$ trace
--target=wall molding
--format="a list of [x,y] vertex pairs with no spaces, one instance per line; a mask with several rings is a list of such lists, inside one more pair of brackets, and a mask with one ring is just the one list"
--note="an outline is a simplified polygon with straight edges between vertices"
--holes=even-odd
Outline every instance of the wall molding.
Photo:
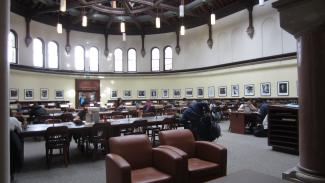
[[179,70],[166,71],[154,72],[140,72],[134,73],[122,72],[124,73],[118,72],[119,73],[113,72],[86,72],[70,70],[63,70],[43,68],[36,67],[16,64],[10,64],[10,69],[13,70],[25,71],[43,73],[63,75],[86,76],[117,76],[121,77],[126,76],[124,77],[135,76],[153,76],[172,75],[181,74],[194,73],[222,69],[240,67],[242,66],[260,64],[265,63],[276,62],[284,60],[293,59],[297,58],[297,52],[293,52],[291,53],[282,54],[276,55],[246,60],[218,65],[205,67],[189,69]]

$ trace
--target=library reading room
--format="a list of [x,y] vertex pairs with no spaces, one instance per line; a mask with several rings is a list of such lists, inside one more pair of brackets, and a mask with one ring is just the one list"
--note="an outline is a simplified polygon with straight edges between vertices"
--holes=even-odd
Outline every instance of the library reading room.
[[325,81],[325,0],[2,0],[0,8],[0,89],[0,163],[0,183],[251,183],[325,183]]

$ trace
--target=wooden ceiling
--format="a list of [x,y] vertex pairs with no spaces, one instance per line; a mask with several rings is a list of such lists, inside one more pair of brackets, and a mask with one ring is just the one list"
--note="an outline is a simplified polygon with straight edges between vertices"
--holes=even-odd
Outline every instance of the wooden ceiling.
[[[63,13],[59,11],[60,0],[11,0],[11,11],[33,20],[48,24],[55,26],[59,18],[64,28],[68,29],[94,33],[109,34],[121,34],[120,29],[120,22],[125,20],[126,26],[126,35],[134,35],[153,34],[178,31],[179,27],[183,23],[187,29],[209,23],[211,11],[215,13],[217,19],[221,18],[244,9],[253,4],[257,4],[257,0],[184,0],[185,14],[185,18],[179,18],[179,6],[182,0],[116,0],[116,7],[113,7],[112,0],[67,0],[67,11]],[[82,15],[86,14],[88,18],[88,27],[81,27]],[[155,19],[158,15],[161,19],[161,28],[157,29],[155,26]]]

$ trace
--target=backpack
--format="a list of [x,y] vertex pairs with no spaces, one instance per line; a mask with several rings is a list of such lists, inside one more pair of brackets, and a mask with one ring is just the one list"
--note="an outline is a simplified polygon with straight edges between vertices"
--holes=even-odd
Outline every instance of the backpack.
[[215,122],[211,121],[211,117],[209,116],[205,116],[201,118],[200,121],[198,128],[198,134],[199,140],[212,141],[213,141],[218,138],[221,134],[221,130],[219,124]]

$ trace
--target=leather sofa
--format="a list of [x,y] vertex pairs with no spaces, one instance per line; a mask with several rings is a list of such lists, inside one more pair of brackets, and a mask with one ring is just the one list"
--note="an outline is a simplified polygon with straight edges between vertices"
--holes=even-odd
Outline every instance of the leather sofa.
[[106,182],[109,183],[146,183],[152,183],[156,182],[163,183],[168,183],[177,182],[177,180],[181,180],[183,175],[179,173],[181,169],[184,169],[183,159],[179,154],[166,148],[152,148],[148,136],[144,135],[127,135],[129,136],[114,137],[110,138],[109,143],[111,153],[106,156]]
[[185,161],[183,163],[187,168],[182,172],[183,176],[177,178],[181,178],[184,180],[177,180],[180,182],[203,182],[211,180],[216,178],[221,177],[226,175],[227,167],[227,149],[222,146],[212,142],[202,141],[195,141],[194,137],[191,131],[186,129],[177,130],[161,131],[159,134],[160,148],[165,148],[173,151],[182,156]]

